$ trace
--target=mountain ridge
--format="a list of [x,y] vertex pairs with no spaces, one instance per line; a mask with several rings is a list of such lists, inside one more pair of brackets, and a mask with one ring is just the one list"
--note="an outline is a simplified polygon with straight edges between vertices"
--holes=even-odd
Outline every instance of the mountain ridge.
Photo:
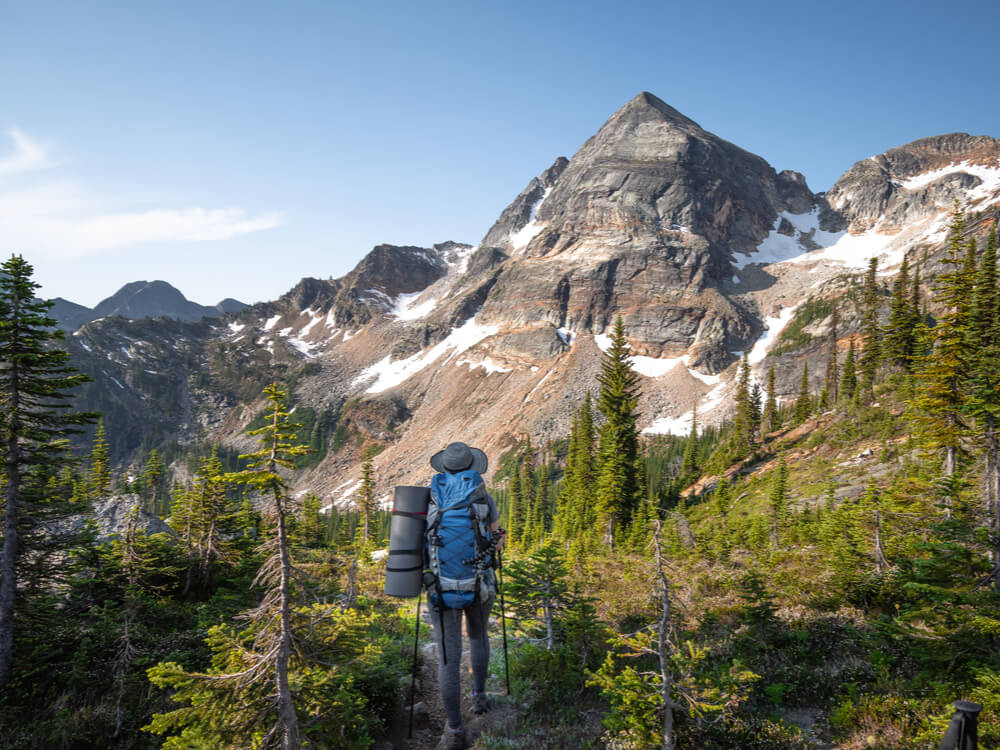
[[[992,138],[955,135],[935,136],[898,147],[884,160],[901,165],[910,159],[922,173],[883,170],[878,159],[858,161],[827,194],[813,194],[800,173],[774,170],[766,161],[712,135],[650,94],[640,94],[616,112],[570,159],[558,158],[503,209],[478,246],[447,242],[429,247],[378,245],[349,273],[337,280],[304,279],[277,300],[255,305],[203,325],[171,329],[151,321],[148,336],[163,327],[165,338],[153,349],[170,359],[169,335],[177,336],[187,364],[162,362],[134,344],[135,330],[111,319],[87,323],[70,339],[74,354],[97,380],[87,407],[114,406],[131,388],[130,410],[155,397],[147,372],[171,371],[178,415],[161,421],[185,445],[208,439],[241,449],[249,444],[243,430],[258,407],[259,388],[274,379],[290,384],[292,401],[336,419],[351,438],[296,478],[296,487],[337,503],[349,502],[364,444],[383,447],[375,462],[382,485],[423,480],[427,457],[456,436],[497,455],[526,433],[541,440],[567,432],[573,410],[594,383],[607,327],[622,315],[642,380],[642,425],[648,432],[687,431],[693,405],[705,425],[725,417],[736,361],[748,350],[757,374],[776,364],[778,397],[793,398],[804,361],[818,384],[822,371],[822,341],[830,321],[810,299],[839,305],[841,349],[858,333],[860,321],[852,295],[853,280],[874,253],[888,274],[903,257],[926,258],[921,275],[931,281],[954,198],[967,199],[980,228],[997,217],[1000,188],[989,181],[1000,166]],[[120,459],[135,455],[134,447],[119,452]]]

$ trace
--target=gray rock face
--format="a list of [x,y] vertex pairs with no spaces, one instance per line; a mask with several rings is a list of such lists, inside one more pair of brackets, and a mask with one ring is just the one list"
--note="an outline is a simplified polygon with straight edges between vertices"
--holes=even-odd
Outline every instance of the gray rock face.
[[720,287],[731,275],[730,252],[751,250],[766,236],[781,209],[801,212],[812,207],[814,198],[801,175],[785,171],[779,176],[765,161],[713,135],[651,94],[641,93],[617,112],[573,157],[557,175],[546,198],[536,208],[539,231],[524,248],[513,247],[509,235],[527,222],[526,208],[544,195],[545,181],[536,178],[503,213],[483,242],[503,247],[512,255],[483,308],[483,321],[516,328],[543,324],[589,333],[602,333],[621,314],[637,354],[679,354],[694,345],[692,364],[714,370],[732,358],[727,351],[741,348],[760,331],[757,317],[726,299]]
[[102,499],[95,503],[91,513],[72,516],[55,525],[55,530],[63,533],[70,532],[75,533],[82,532],[90,520],[96,524],[96,542],[106,543],[125,535],[133,513],[135,513],[134,523],[137,532],[147,536],[157,533],[164,533],[172,537],[176,536],[175,532],[158,516],[145,512],[141,507],[141,498],[136,494],[121,494]]
[[907,179],[966,162],[971,165],[986,164],[996,167],[1000,154],[1000,141],[986,136],[972,136],[961,132],[918,140],[858,162],[843,175],[825,197],[827,205],[821,213],[821,226],[832,231],[848,230],[854,233],[866,231],[880,222],[884,227],[901,226],[927,215],[937,207],[949,205],[957,198],[964,203],[967,192],[983,183],[980,178],[967,172],[949,170],[934,180],[912,187],[906,185]]
[[480,243],[481,247],[499,248],[506,252],[511,249],[510,236],[524,227],[532,219],[532,215],[547,190],[553,187],[570,162],[564,157],[558,157],[556,161],[540,175],[532,179],[527,186],[503,212]]

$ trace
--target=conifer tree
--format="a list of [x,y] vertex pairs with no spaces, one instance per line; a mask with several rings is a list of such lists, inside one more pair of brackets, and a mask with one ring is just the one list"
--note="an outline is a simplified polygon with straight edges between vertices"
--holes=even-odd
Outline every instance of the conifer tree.
[[831,316],[831,322],[827,337],[827,355],[825,385],[828,399],[828,405],[835,405],[838,399],[839,387],[839,363],[838,332],[839,314],[838,309],[835,304]]
[[303,499],[298,518],[297,529],[299,540],[305,547],[318,547],[323,544],[325,536],[325,527],[320,510],[320,498],[313,493],[307,493]]
[[767,432],[772,432],[780,427],[780,418],[776,394],[776,382],[774,364],[772,363],[769,368],[766,389],[767,395],[762,417],[763,429]]
[[555,626],[557,615],[571,603],[564,558],[556,544],[548,543],[540,546],[529,555],[515,559],[506,566],[506,579],[504,588],[518,619],[538,624],[544,629],[546,648],[550,650],[555,646]]
[[375,486],[372,448],[368,447],[364,451],[361,469],[361,485],[358,496],[358,504],[361,515],[361,538],[363,543],[371,542],[373,529],[373,521],[376,510]]
[[750,432],[753,442],[757,443],[761,435],[763,396],[759,382],[754,381],[751,388],[750,397]]
[[56,321],[47,315],[53,304],[34,297],[39,285],[32,281],[33,268],[20,256],[13,256],[0,266],[0,440],[3,446],[1,485],[4,491],[3,518],[3,544],[0,550],[0,690],[5,690],[11,675],[17,591],[23,556],[22,532],[29,531],[25,541],[30,544],[30,521],[24,514],[34,514],[49,500],[42,492],[44,477],[54,474],[65,459],[69,436],[77,432],[80,425],[93,421],[95,414],[67,412],[71,391],[89,379],[68,365],[70,354],[56,345],[64,336],[56,327]]
[[873,391],[881,354],[880,331],[878,321],[880,303],[877,282],[877,258],[870,259],[862,292],[862,327],[863,345],[860,364],[860,387],[861,397],[866,404],[874,399]]
[[798,392],[794,408],[794,416],[796,423],[802,423],[808,418],[812,411],[812,400],[809,387],[808,361],[803,359],[803,369]]
[[855,365],[855,353],[854,342],[852,338],[849,344],[848,351],[845,360],[839,388],[839,397],[847,401],[852,401],[857,390],[857,379]]
[[618,316],[611,337],[611,347],[602,355],[602,370],[598,378],[601,387],[597,406],[604,419],[600,432],[596,486],[596,498],[600,513],[600,520],[606,543],[614,549],[616,527],[627,525],[640,499],[637,495],[636,466],[639,453],[637,422],[638,418],[639,378],[632,366],[630,352],[622,319]]
[[737,379],[737,387],[735,399],[735,412],[733,430],[735,445],[738,455],[744,455],[752,450],[754,446],[754,440],[753,427],[756,420],[753,413],[754,407],[751,389],[751,374],[748,353],[744,351]]
[[696,473],[698,466],[698,445],[697,404],[692,409],[691,426],[685,447],[680,469],[680,475],[684,478],[690,478]]
[[914,344],[915,314],[910,297],[911,291],[907,257],[904,257],[893,285],[888,326],[885,338],[886,359],[898,369],[908,370],[912,360]]
[[594,478],[594,428],[591,396],[588,391],[583,403],[576,413],[567,464],[560,495],[560,534],[568,541],[579,541],[593,527],[595,510],[592,500],[592,489]]
[[156,449],[152,449],[148,458],[142,474],[143,484],[149,494],[151,512],[160,513],[161,511],[159,504],[160,483],[164,475],[164,468],[162,462]]
[[293,569],[287,532],[287,522],[290,502],[284,477],[279,472],[279,468],[294,469],[294,458],[307,454],[310,448],[295,442],[298,425],[291,424],[286,406],[286,393],[274,382],[263,390],[268,403],[268,424],[250,432],[251,436],[259,437],[260,450],[240,457],[249,461],[246,469],[227,475],[227,479],[247,486],[269,497],[274,536],[264,546],[268,555],[255,580],[267,586],[267,593],[258,608],[264,631],[255,638],[260,651],[245,654],[242,663],[256,664],[256,678],[269,674],[274,680],[273,703],[276,714],[274,726],[275,736],[280,737],[282,747],[295,748],[300,744],[299,724],[288,676],[288,666],[294,647],[294,640],[291,628]]
[[99,499],[108,497],[111,493],[111,481],[110,454],[102,418],[98,423],[90,458],[90,468],[88,478],[92,498]]
[[521,467],[522,459],[519,453],[509,480],[508,505],[507,544],[511,549],[518,547],[522,538],[523,516],[524,509],[523,496],[523,490],[521,484]]
[[[943,262],[953,269],[939,275],[935,287],[938,299],[945,308],[933,330],[933,347],[922,359],[918,376],[918,389],[912,405],[912,413],[925,449],[932,453],[943,453],[942,474],[947,481],[954,476],[966,429],[962,414],[965,404],[964,383],[968,373],[968,354],[966,347],[969,328],[969,315],[972,290],[969,286],[967,260],[963,255],[962,239],[966,228],[964,215],[956,204],[950,228],[949,249]],[[950,497],[944,496],[946,515],[950,515]]]
[[719,549],[722,557],[727,557],[731,549],[731,544],[729,524],[729,515],[732,508],[732,492],[729,484],[723,476],[718,481],[712,497],[714,512],[719,521],[720,526]]
[[1000,451],[998,447],[997,425],[1000,421],[1000,332],[1000,292],[997,285],[997,234],[995,224],[989,235],[978,269],[973,299],[970,326],[970,365],[968,411],[976,421],[985,461],[983,482],[991,525],[993,568],[992,578],[994,588],[1000,592]]
[[777,548],[779,544],[779,533],[784,524],[788,511],[787,505],[788,501],[788,477],[787,466],[782,458],[775,470],[768,498],[768,503],[770,511],[770,538],[772,547]]

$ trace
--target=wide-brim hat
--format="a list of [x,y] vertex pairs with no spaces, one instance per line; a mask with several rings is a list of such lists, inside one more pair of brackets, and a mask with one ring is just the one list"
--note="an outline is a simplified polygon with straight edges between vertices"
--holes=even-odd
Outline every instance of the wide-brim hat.
[[471,447],[462,442],[453,442],[443,450],[436,453],[430,458],[430,464],[436,471],[453,473],[466,470],[474,470],[481,474],[485,472],[488,466],[488,458],[482,450]]

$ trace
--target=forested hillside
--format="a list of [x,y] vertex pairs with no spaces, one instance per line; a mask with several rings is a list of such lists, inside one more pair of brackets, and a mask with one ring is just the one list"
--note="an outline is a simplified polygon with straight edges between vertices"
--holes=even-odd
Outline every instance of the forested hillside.
[[[887,286],[875,261],[838,296],[801,308],[776,345],[794,353],[807,323],[825,320],[825,372],[810,374],[803,355],[797,398],[777,400],[774,367],[759,383],[744,353],[728,422],[703,430],[693,413],[688,438],[641,435],[637,415],[643,395],[622,318],[615,324],[590,393],[576,406],[569,435],[529,435],[500,457],[492,483],[509,539],[504,561],[505,624],[494,608],[490,690],[495,708],[475,729],[478,748],[934,748],[940,741],[957,698],[981,703],[980,747],[1000,746],[1000,477],[996,425],[1000,410],[1000,314],[996,228],[970,224],[956,207],[942,269],[930,278],[920,259],[909,256]],[[286,383],[264,390],[265,409],[246,428],[246,454],[206,443],[172,459],[188,462],[188,481],[168,483],[163,458],[155,451],[132,473],[114,470],[103,424],[86,456],[75,459],[64,449],[69,432],[98,417],[62,408],[81,379],[69,368],[44,303],[34,300],[30,266],[15,256],[0,280],[0,396],[3,400],[5,520],[0,572],[0,736],[9,748],[432,748],[441,729],[431,669],[437,654],[414,640],[414,604],[381,594],[388,521],[375,499],[389,491],[372,468],[379,442],[352,435],[364,457],[357,507],[342,509],[288,488],[317,448],[316,416],[291,407]],[[423,704],[411,739],[406,724],[413,653],[423,662],[416,687]],[[838,335],[838,318],[848,310],[862,318],[859,334]],[[504,623],[511,694],[504,687]]]

